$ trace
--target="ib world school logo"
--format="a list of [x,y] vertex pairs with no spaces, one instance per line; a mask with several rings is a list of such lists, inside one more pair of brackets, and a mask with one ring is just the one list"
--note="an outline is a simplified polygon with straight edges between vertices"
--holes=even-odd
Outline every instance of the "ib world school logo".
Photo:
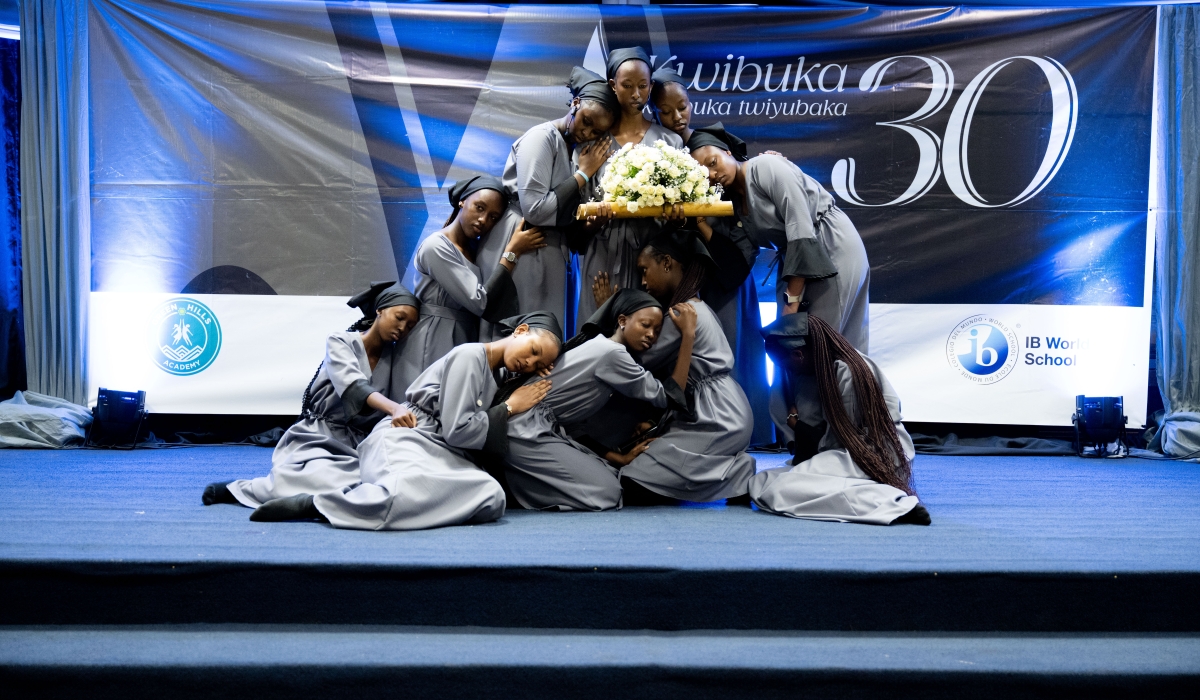
[[221,346],[222,336],[220,324],[210,308],[194,299],[180,297],[167,301],[157,308],[154,315],[152,329],[154,344],[152,355],[155,364],[165,372],[179,376],[194,375],[209,367],[217,357]]
[[984,315],[976,315],[964,320],[957,325],[948,338],[946,352],[949,363],[964,378],[981,385],[995,384],[1009,374],[1016,365],[1018,357],[1018,340],[1012,329],[997,319]]

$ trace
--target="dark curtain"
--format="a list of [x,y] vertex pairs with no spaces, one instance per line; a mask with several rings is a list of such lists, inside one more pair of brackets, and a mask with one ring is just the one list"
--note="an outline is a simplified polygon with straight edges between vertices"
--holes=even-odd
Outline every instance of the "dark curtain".
[[15,392],[26,388],[22,310],[22,275],[19,170],[20,78],[19,41],[0,38],[0,160],[4,173],[4,181],[0,191],[0,398],[7,398]]

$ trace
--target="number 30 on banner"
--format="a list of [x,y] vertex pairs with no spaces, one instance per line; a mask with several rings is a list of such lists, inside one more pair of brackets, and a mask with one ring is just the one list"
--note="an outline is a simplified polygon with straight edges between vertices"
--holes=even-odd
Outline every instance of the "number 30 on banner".
[[[995,62],[979,73],[966,87],[954,106],[942,141],[933,131],[916,123],[940,111],[949,102],[954,84],[953,71],[945,61],[935,57],[899,56],[881,60],[868,68],[861,77],[859,88],[865,92],[875,92],[881,85],[886,70],[904,58],[923,61],[932,73],[929,97],[920,109],[905,118],[876,124],[902,130],[910,135],[918,144],[920,160],[913,181],[901,195],[888,202],[873,205],[861,199],[855,189],[855,159],[839,159],[832,171],[833,186],[838,195],[856,205],[873,207],[903,205],[917,200],[931,189],[944,170],[947,185],[958,198],[969,205],[982,208],[1015,206],[1037,195],[1054,177],[1064,161],[1073,139],[1078,118],[1078,96],[1072,77],[1063,65],[1053,59],[1028,56],[1015,56]],[[990,81],[1005,67],[1017,60],[1031,61],[1041,69],[1049,83],[1053,110],[1049,141],[1041,163],[1031,182],[1014,199],[998,204],[987,203],[973,184],[968,163],[968,144],[973,117],[979,102]]]

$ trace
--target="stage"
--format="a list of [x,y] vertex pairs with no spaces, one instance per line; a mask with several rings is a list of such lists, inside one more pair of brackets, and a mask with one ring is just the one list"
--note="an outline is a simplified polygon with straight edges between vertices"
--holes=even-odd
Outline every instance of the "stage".
[[[0,591],[0,657],[6,684],[43,695],[206,696],[241,693],[284,697],[304,689],[335,696],[352,677],[370,687],[478,694],[498,686],[511,696],[554,694],[712,697],[742,693],[794,696],[802,686],[820,697],[856,697],[873,687],[942,696],[1035,693],[1092,697],[1151,691],[1161,695],[1193,693],[1200,681],[1200,512],[1200,474],[1193,464],[1142,460],[1086,460],[1070,457],[917,457],[916,484],[934,525],[882,527],[800,521],[724,505],[643,508],[596,514],[513,511],[494,524],[405,533],[340,531],[319,523],[253,524],[243,507],[199,505],[205,483],[266,473],[271,451],[253,446],[132,451],[5,451],[0,459]],[[780,455],[758,455],[761,468],[780,463]]]

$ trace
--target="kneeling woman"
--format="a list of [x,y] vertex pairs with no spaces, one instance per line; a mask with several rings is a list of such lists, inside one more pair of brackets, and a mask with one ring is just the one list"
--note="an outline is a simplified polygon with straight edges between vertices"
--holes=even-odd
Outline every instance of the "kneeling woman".
[[569,341],[549,378],[554,385],[544,401],[530,411],[514,418],[508,423],[509,441],[505,472],[510,490],[523,507],[534,509],[603,511],[620,506],[622,493],[617,470],[646,449],[644,442],[626,454],[609,452],[602,457],[569,438],[562,426],[571,423],[581,423],[595,416],[615,393],[662,408],[686,411],[686,398],[681,388],[687,384],[697,314],[689,304],[678,304],[669,311],[682,337],[673,374],[661,383],[633,358],[652,348],[664,324],[663,305],[644,291],[621,289],[596,311],[576,337]]
[[[714,311],[697,296],[711,262],[708,251],[692,231],[662,231],[641,251],[637,263],[646,291],[668,305],[687,303],[696,310],[696,328],[687,388],[692,395],[690,415],[677,415],[662,434],[621,471],[621,475],[660,495],[691,501],[708,501],[745,495],[749,478],[755,474],[755,460],[745,452],[754,429],[751,409],[743,391],[731,374],[735,359]],[[680,350],[682,332],[674,323],[665,323],[659,341],[642,355],[643,364],[653,372],[666,367]]]
[[407,392],[405,427],[395,427],[392,421],[382,421],[359,447],[362,483],[337,492],[280,499],[266,503],[252,514],[251,520],[270,521],[313,518],[326,520],[338,528],[377,530],[409,530],[491,521],[503,516],[506,504],[502,486],[472,461],[472,450],[502,457],[506,451],[508,417],[527,411],[543,399],[551,384],[545,380],[519,388],[505,403],[489,408],[505,373],[532,374],[551,367],[559,352],[562,334],[554,317],[543,311],[501,321],[511,334],[490,344],[473,343],[457,346],[418,377]]
[[928,525],[931,518],[913,491],[911,468],[914,451],[912,440],[901,422],[899,398],[877,365],[857,350],[821,318],[802,312],[786,316],[764,329],[768,350],[779,364],[790,369],[795,380],[795,395],[788,420],[797,434],[795,466],[762,471],[750,480],[751,498],[761,509],[783,515],[806,519],[886,525],[902,523]]
[[399,383],[393,365],[404,346],[405,338],[417,323],[419,303],[414,295],[393,282],[382,282],[349,300],[348,305],[360,308],[365,316],[348,330],[328,336],[326,356],[306,390],[299,419],[284,434],[272,453],[272,467],[268,476],[209,485],[203,493],[203,504],[230,503],[255,508],[270,500],[301,494],[313,494],[341,490],[360,481],[357,447],[383,415],[397,421],[408,412],[390,397],[401,397],[408,382]]
[[423,240],[414,255],[414,266],[418,275],[414,290],[422,305],[422,317],[406,344],[401,364],[404,374],[415,377],[456,346],[478,341],[481,317],[493,321],[518,313],[518,295],[511,276],[519,256],[543,246],[541,231],[535,228],[514,232],[505,247],[505,252],[514,254],[501,260],[485,283],[474,260],[479,239],[489,233],[505,212],[507,205],[506,188],[498,178],[482,175],[458,181],[448,192],[453,211],[444,228]]

